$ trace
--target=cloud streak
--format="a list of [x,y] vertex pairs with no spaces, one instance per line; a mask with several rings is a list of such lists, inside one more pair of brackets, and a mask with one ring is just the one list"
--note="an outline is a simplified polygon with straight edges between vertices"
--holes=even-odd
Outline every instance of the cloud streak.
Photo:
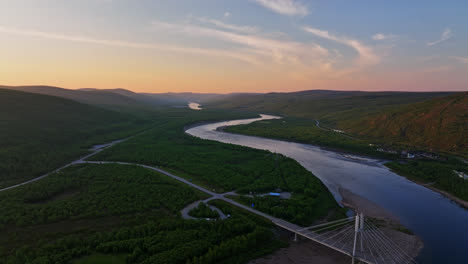
[[299,63],[305,59],[303,58],[323,58],[328,56],[328,50],[314,43],[310,43],[306,44],[293,41],[264,37],[259,34],[250,34],[227,31],[189,24],[176,24],[157,21],[153,21],[152,26],[154,30],[165,32],[177,32],[188,35],[202,37],[208,37],[240,46],[246,49],[245,52],[252,54],[255,54],[264,58],[268,57],[278,64],[290,63]]
[[91,37],[56,33],[32,30],[28,30],[13,28],[9,28],[0,26],[0,32],[17,35],[34,37],[67,41],[110,46],[140,49],[150,49],[167,51],[179,53],[202,55],[230,58],[243,61],[252,64],[259,64],[259,62],[250,56],[246,56],[239,52],[211,49],[195,48],[171,45],[144,43],[127,41],[103,39]]
[[441,38],[437,40],[432,42],[428,42],[427,45],[428,46],[433,46],[448,40],[453,37],[453,36],[452,32],[450,28],[446,28],[442,34]]
[[283,15],[287,15],[291,16],[296,15],[304,16],[309,14],[309,11],[307,7],[303,4],[294,0],[253,0],[253,1],[262,6],[270,10]]
[[202,17],[196,18],[198,21],[203,23],[212,25],[221,28],[233,31],[245,33],[254,33],[258,32],[258,28],[250,26],[241,26],[230,24],[214,19]]
[[359,55],[357,62],[359,66],[365,66],[374,65],[380,62],[380,57],[376,55],[373,49],[356,40],[345,37],[332,35],[327,31],[322,30],[306,26],[303,29],[303,30],[316,36],[322,38],[340,43],[350,47],[354,49]]
[[373,34],[372,39],[375,40],[379,41],[382,40],[387,40],[396,38],[396,35],[390,34],[385,34],[379,33],[374,35]]

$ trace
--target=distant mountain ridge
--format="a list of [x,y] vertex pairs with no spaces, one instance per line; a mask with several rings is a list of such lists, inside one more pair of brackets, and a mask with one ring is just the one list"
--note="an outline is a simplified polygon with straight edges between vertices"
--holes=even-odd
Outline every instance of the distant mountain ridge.
[[191,101],[202,102],[219,98],[225,96],[218,94],[177,93],[161,93],[157,94],[147,93],[138,93],[121,88],[111,89],[82,88],[80,89],[68,89],[51,86],[38,86],[0,86],[0,88],[39,94],[50,95],[64,98],[87,104],[105,106],[130,106],[139,107],[160,105],[185,104]]
[[26,92],[60,97],[77,101],[82,103],[94,105],[115,106],[121,106],[138,105],[138,101],[133,98],[126,96],[113,92],[102,90],[87,89],[83,90],[76,90],[66,89],[58,87],[48,86],[0,86],[1,88]]

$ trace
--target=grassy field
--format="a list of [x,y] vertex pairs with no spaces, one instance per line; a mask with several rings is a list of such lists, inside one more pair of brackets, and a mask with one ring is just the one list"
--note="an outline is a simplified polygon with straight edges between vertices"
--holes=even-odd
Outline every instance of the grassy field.
[[242,212],[225,204],[222,209],[229,208],[232,217],[223,221],[212,221],[182,220],[179,211],[186,205],[206,196],[189,187],[168,177],[140,167],[120,165],[78,165],[66,169],[62,172],[26,186],[0,193],[0,258],[3,263],[82,263],[108,263],[116,259],[128,263],[243,263],[248,260],[273,251],[284,244],[275,239],[271,231],[272,225],[263,219]]
[[35,177],[57,168],[87,153],[89,148],[94,144],[105,143],[115,140],[124,138],[145,130],[154,125],[156,119],[144,112],[116,112],[57,97],[0,89],[0,161],[0,188],[9,186]]

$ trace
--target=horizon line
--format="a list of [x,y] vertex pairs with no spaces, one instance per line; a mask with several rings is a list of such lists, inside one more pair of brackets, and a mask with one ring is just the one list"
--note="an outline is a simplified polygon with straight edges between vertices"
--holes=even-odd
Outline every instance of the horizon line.
[[66,88],[58,86],[41,84],[39,85],[7,85],[1,84],[0,87],[6,89],[5,87],[46,87],[57,88],[67,90],[80,90],[91,89],[103,91],[110,90],[126,90],[138,94],[166,94],[170,93],[179,94],[187,93],[198,94],[216,94],[220,95],[239,94],[260,94],[283,93],[295,93],[311,91],[319,91],[342,92],[357,92],[380,93],[390,92],[395,93],[463,93],[468,92],[468,89],[463,91],[451,90],[433,90],[415,91],[389,90],[385,90],[381,91],[375,90],[344,90],[322,89],[311,89],[291,91],[279,91],[257,92],[231,92],[227,93],[217,92],[201,92],[185,91],[173,92],[169,91],[163,92],[137,92],[131,89],[127,88],[118,87],[114,88],[94,88],[90,87],[74,88]]

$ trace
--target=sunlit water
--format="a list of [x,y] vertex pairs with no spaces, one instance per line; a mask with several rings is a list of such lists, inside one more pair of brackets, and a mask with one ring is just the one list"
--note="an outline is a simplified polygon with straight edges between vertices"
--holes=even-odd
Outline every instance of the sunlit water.
[[320,179],[329,189],[338,201],[342,200],[338,192],[338,187],[342,187],[366,198],[387,209],[400,219],[401,223],[410,229],[424,241],[424,248],[417,260],[421,263],[437,263],[464,264],[468,263],[468,211],[441,195],[395,174],[382,165],[381,161],[368,158],[360,161],[346,157],[338,153],[310,145],[228,133],[216,131],[217,127],[245,124],[264,119],[278,118],[272,116],[262,115],[262,118],[229,121],[202,125],[190,128],[185,132],[196,137],[255,148],[283,154],[296,160]]
[[197,103],[192,102],[188,104],[189,108],[193,110],[202,110],[201,105],[198,103]]

